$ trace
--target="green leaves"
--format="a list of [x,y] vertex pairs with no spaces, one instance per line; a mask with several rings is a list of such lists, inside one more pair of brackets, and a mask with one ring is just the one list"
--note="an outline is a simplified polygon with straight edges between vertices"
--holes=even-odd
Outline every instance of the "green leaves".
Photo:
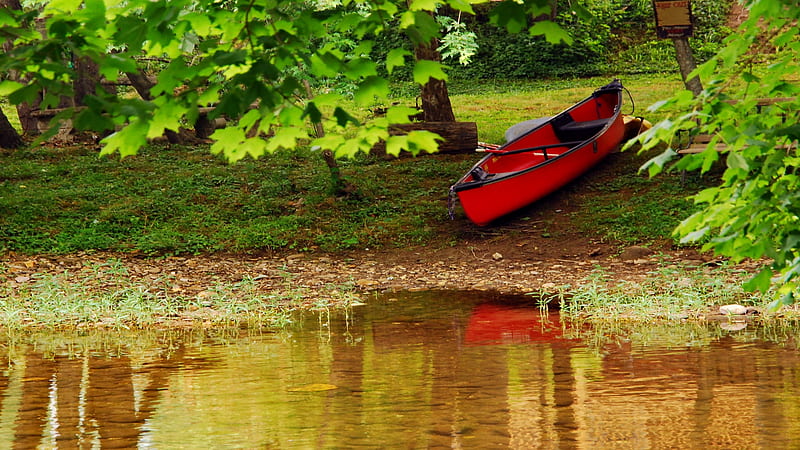
[[444,71],[441,63],[435,61],[425,60],[418,60],[415,65],[413,71],[413,78],[416,83],[423,85],[427,83],[431,79],[447,80],[447,76]]
[[18,90],[24,87],[22,84],[18,82],[10,80],[4,80],[0,82],[0,96],[6,97]]
[[420,111],[415,108],[406,107],[402,106],[395,106],[387,109],[386,117],[389,123],[406,123],[410,122],[410,117],[419,113]]
[[80,0],[50,0],[46,5],[44,10],[46,14],[56,15],[69,14],[76,12],[81,6],[83,2]]
[[229,127],[215,131],[212,136],[215,142],[211,145],[211,152],[215,154],[223,154],[231,163],[238,162],[249,154],[255,158],[259,157],[265,153],[266,144],[261,138],[248,138],[244,130],[237,127]]
[[[705,249],[735,260],[746,258],[772,261],[745,284],[746,289],[764,291],[774,287],[776,294],[775,309],[797,300],[800,270],[800,196],[796,143],[800,135],[800,128],[796,124],[800,86],[795,75],[800,71],[796,48],[792,47],[797,33],[796,27],[785,27],[800,18],[800,8],[766,0],[752,1],[750,17],[726,43],[726,47],[693,73],[701,77],[706,89],[697,99],[682,93],[656,107],[677,111],[678,116],[655,126],[647,138],[640,139],[649,150],[658,143],[675,146],[675,136],[688,132],[712,135],[708,148],[701,154],[684,156],[675,165],[677,169],[708,171],[721,159],[725,164],[719,185],[699,192],[692,198],[701,207],[700,211],[683,221],[676,230],[682,242],[702,242]],[[777,37],[769,45],[778,49],[779,54],[765,70],[752,60],[759,55],[757,46],[766,44],[764,35]],[[649,167],[666,167],[669,158],[663,155],[651,160]],[[791,100],[772,104],[775,97],[796,97]],[[725,143],[722,150],[715,148],[716,143]],[[759,107],[759,98],[768,100]],[[785,46],[787,58],[780,54]]]
[[557,44],[562,42],[568,45],[572,44],[573,41],[570,35],[564,29],[554,22],[550,21],[540,21],[535,23],[529,30],[530,35],[544,35],[547,41],[553,44]]
[[409,10],[400,15],[399,27],[403,29],[415,45],[420,44],[428,44],[433,38],[438,37],[439,31],[439,25],[430,13],[426,11],[415,11]]
[[462,65],[467,65],[478,50],[477,37],[475,33],[468,31],[465,24],[446,16],[442,16],[437,19],[443,26],[447,32],[440,40],[441,44],[438,49],[443,59],[453,58],[458,60]]
[[[477,0],[435,0],[345,2],[344,6],[324,8],[317,3],[280,0],[265,2],[223,2],[207,0],[124,0],[50,0],[42,10],[25,13],[0,11],[0,25],[3,36],[16,38],[14,50],[0,56],[0,73],[16,72],[27,82],[0,82],[0,94],[15,104],[34,101],[44,92],[42,107],[57,106],[63,95],[71,95],[76,75],[72,61],[92,59],[104,80],[117,81],[127,75],[135,81],[142,98],[120,98],[100,90],[85,98],[85,109],[63,113],[80,129],[118,130],[103,140],[102,154],[132,155],[148,141],[193,125],[199,116],[199,108],[214,106],[209,118],[226,118],[228,125],[212,134],[211,151],[233,161],[308,144],[311,124],[324,125],[325,135],[314,140],[314,144],[335,151],[338,156],[353,156],[384,140],[392,153],[407,150],[414,154],[438,148],[436,135],[418,131],[402,137],[388,137],[388,119],[395,123],[407,122],[416,109],[392,106],[385,117],[367,122],[352,108],[368,107],[389,97],[389,83],[372,57],[373,36],[401,31],[415,44],[428,44],[442,35],[435,14],[442,5],[470,15]],[[530,19],[551,12],[548,0],[505,1],[493,7],[492,20],[514,32],[527,29]],[[442,41],[445,54],[466,63],[475,50],[470,32],[462,22],[452,22],[449,36]],[[421,86],[434,79],[447,80],[447,67],[434,60],[413,61],[413,80]],[[569,42],[569,36],[550,21],[533,22],[529,31],[552,42]],[[399,45],[386,53],[386,71],[391,74],[411,61],[413,54]],[[37,16],[49,35],[44,37],[31,25]]]
[[108,155],[117,152],[123,157],[135,155],[139,149],[146,145],[146,136],[149,130],[149,124],[140,120],[133,120],[130,124],[121,130],[105,138],[101,141],[104,145],[100,153],[102,155]]
[[357,104],[366,106],[374,103],[376,99],[381,100],[386,99],[389,92],[389,83],[386,79],[376,76],[370,76],[360,83],[354,97]]
[[438,143],[442,138],[431,132],[423,130],[414,130],[405,135],[393,136],[389,137],[386,142],[386,153],[397,157],[402,150],[407,150],[415,156],[422,152],[435,153],[438,149]]
[[524,29],[527,25],[526,12],[523,4],[507,0],[494,7],[490,13],[490,19],[492,23],[500,27],[505,28],[511,33],[518,33]]
[[335,107],[333,115],[336,119],[337,125],[344,128],[350,123],[351,123],[357,126],[359,123],[357,119],[351,115],[344,109],[340,107]]
[[412,0],[409,4],[409,10],[414,11],[434,11],[438,6],[439,1],[435,0]]
[[397,48],[389,51],[386,58],[386,66],[387,72],[391,74],[393,72],[394,68],[403,66],[405,63],[405,58],[408,56],[412,56],[411,52],[405,49]]
[[[490,13],[490,21],[497,26],[505,28],[511,33],[518,33],[527,28],[530,35],[535,36],[544,36],[548,43],[557,44],[562,42],[568,45],[573,42],[572,37],[558,24],[550,20],[537,20],[528,28],[528,19],[536,19],[543,15],[549,16],[553,10],[553,6],[549,1],[541,0],[528,0],[524,3],[507,0],[494,7]],[[590,15],[584,7],[576,7],[578,12],[584,16]]]
[[79,130],[85,130],[104,131],[113,130],[115,125],[114,122],[105,115],[99,113],[92,109],[84,109],[73,119],[73,126]]

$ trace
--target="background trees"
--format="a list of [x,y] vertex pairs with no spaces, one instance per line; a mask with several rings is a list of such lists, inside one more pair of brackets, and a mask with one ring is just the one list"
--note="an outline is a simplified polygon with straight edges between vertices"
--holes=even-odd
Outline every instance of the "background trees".
[[[417,131],[406,136],[389,137],[385,126],[390,122],[407,122],[416,111],[401,107],[390,108],[386,117],[363,121],[342,106],[352,102],[337,91],[323,91],[310,98],[304,80],[343,78],[353,86],[351,94],[357,105],[367,106],[388,95],[388,81],[378,74],[377,65],[370,57],[375,36],[401,31],[416,48],[434,50],[439,27],[432,15],[438,3],[421,1],[404,2],[382,1],[325,5],[310,2],[188,1],[155,2],[139,0],[124,2],[53,0],[42,9],[20,10],[12,6],[0,10],[3,34],[13,46],[0,58],[0,67],[12,75],[0,85],[0,93],[16,105],[37,104],[42,108],[67,108],[60,117],[71,117],[75,128],[105,134],[103,153],[133,154],[149,139],[193,125],[210,106],[209,119],[227,117],[229,126],[212,134],[212,152],[221,153],[233,162],[247,156],[257,157],[280,148],[291,148],[311,139],[313,145],[341,156],[369,150],[378,140],[386,140],[388,152],[436,148],[432,134]],[[392,49],[382,57],[388,74],[398,67],[410,67],[415,80],[422,86],[435,86],[447,78],[440,64],[428,53],[416,60],[404,49]],[[136,87],[139,97],[120,97],[100,86],[100,79],[113,84],[125,78]],[[548,2],[532,0],[524,4],[513,3],[509,11],[525,17]],[[143,60],[163,61],[153,81],[148,83]],[[472,14],[471,4],[453,0],[444,4],[453,10]],[[356,45],[346,48],[328,37],[339,34],[351,36]],[[325,135],[310,136],[308,124],[324,125]]]
[[[0,60],[10,80],[0,90],[18,106],[23,131],[33,135],[39,130],[29,116],[31,109],[84,106],[89,110],[64,112],[64,116],[75,115],[75,127],[108,134],[123,126],[132,128],[106,139],[106,152],[132,153],[148,138],[165,133],[173,142],[179,140],[178,127],[192,127],[196,121],[226,116],[232,127],[213,138],[225,141],[214,149],[234,161],[309,140],[307,129],[328,129],[327,138],[314,143],[341,156],[368,149],[376,140],[385,139],[385,120],[373,120],[343,141],[336,136],[366,121],[341,106],[353,98],[363,107],[385,102],[389,79],[415,80],[425,89],[422,103],[431,117],[448,118],[447,113],[433,114],[434,106],[447,105],[445,78],[580,76],[627,71],[673,70],[663,53],[670,51],[668,43],[658,44],[652,32],[652,5],[646,0],[603,0],[576,4],[556,4],[541,0],[478,3],[466,2],[384,1],[361,3],[323,1],[266,3],[247,1],[114,2],[61,0],[45,3],[41,10],[30,7],[22,11],[18,0],[3,0],[2,31],[8,50]],[[444,33],[436,18],[450,18],[461,26],[456,30],[475,32],[478,48],[469,65],[459,64],[450,46],[445,67],[438,63],[436,39]],[[390,153],[404,146],[415,152],[433,145],[432,136],[416,132],[408,137],[390,137]],[[714,29],[716,34],[706,32],[695,47],[708,50],[723,32],[718,26],[724,14],[703,14],[700,29]],[[121,84],[133,85],[140,98],[116,100],[113,89]],[[417,112],[392,107],[390,121],[401,122]],[[271,146],[254,135],[278,133]],[[167,127],[152,126],[156,110]],[[709,0],[696,0],[697,6],[726,4]],[[258,110],[239,122],[257,102]],[[206,118],[201,109],[216,106]],[[223,150],[232,148],[245,149],[232,154]],[[622,64],[612,56],[626,55]]]

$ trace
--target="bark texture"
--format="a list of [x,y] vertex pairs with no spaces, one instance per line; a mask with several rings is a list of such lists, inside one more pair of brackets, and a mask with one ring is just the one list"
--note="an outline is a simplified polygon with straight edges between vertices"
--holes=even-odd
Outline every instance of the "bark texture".
[[[430,79],[421,89],[421,104],[423,112],[423,120],[427,122],[455,122],[455,118],[448,92],[446,81],[437,79]],[[415,50],[415,55],[417,60],[424,60],[441,61],[441,56],[437,49],[438,47],[438,40],[434,39],[430,43],[422,45],[418,45]]]
[[[421,123],[395,124],[390,125],[389,132],[390,135],[404,135],[411,131],[418,130],[423,130],[433,132],[445,139],[439,142],[439,153],[457,154],[460,153],[474,153],[478,144],[478,137],[477,124],[474,122],[419,122]],[[385,146],[385,142],[380,142],[370,151],[374,154],[386,154]],[[406,154],[404,151],[401,155]]]
[[19,148],[23,145],[23,141],[20,135],[10,122],[5,114],[0,109],[0,148],[13,149]]
[[682,78],[687,89],[691,91],[696,96],[700,95],[703,89],[701,82],[698,77],[688,78],[689,74],[696,68],[696,62],[694,58],[687,38],[684,37],[680,38],[674,38],[673,41],[676,52],[676,57],[680,67]]

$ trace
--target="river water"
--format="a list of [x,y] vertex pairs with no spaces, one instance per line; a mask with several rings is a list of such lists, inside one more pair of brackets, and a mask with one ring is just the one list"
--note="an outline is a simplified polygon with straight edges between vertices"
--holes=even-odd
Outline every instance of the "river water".
[[800,443],[800,356],[794,330],[785,326],[759,328],[722,324],[677,324],[600,329],[561,322],[557,313],[540,310],[527,298],[464,292],[425,292],[377,296],[345,315],[312,314],[281,333],[238,330],[22,334],[7,338],[0,347],[0,448],[559,448],[796,448]]

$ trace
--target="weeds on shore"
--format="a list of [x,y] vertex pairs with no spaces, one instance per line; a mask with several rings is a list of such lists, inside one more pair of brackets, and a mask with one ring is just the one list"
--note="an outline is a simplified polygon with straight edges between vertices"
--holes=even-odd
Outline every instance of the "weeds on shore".
[[156,328],[163,326],[236,326],[282,328],[291,323],[295,312],[333,308],[346,309],[360,301],[350,285],[332,285],[310,292],[304,288],[292,285],[291,276],[287,274],[283,283],[278,289],[262,290],[257,279],[247,277],[236,283],[218,283],[208,289],[194,295],[176,293],[175,282],[168,277],[151,280],[133,279],[128,276],[124,267],[113,261],[107,264],[93,266],[92,270],[78,273],[34,274],[28,279],[0,284],[0,327],[10,329],[36,328]]
[[581,282],[578,287],[562,286],[560,298],[562,315],[573,320],[644,322],[652,321],[697,318],[715,310],[721,305],[735,303],[764,309],[772,299],[771,294],[751,293],[743,290],[742,285],[752,274],[727,266],[715,268],[712,275],[701,267],[691,267],[675,265],[661,265],[640,282],[612,279],[603,269],[597,268],[589,278]]

